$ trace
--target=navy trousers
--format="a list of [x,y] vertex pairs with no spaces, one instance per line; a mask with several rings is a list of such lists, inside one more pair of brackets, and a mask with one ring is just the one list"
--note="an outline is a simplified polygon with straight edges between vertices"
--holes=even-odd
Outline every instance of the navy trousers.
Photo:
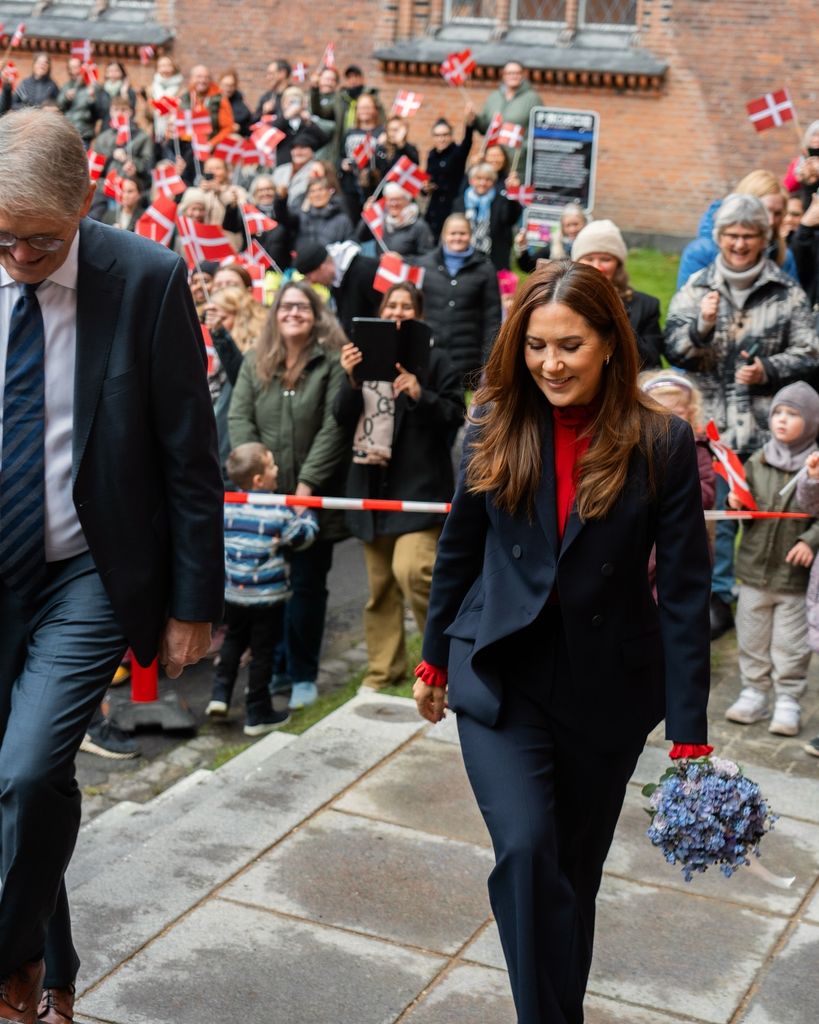
[[0,857],[0,978],[32,959],[46,958],[45,987],[66,987],[73,983],[80,963],[72,942],[64,875],[74,849],[81,818],[81,797],[75,776],[75,757],[92,715],[100,701],[127,646],[89,552],[48,565],[46,580],[31,609],[23,607],[18,597],[0,582]]
[[596,751],[583,730],[584,713],[590,713],[588,696],[577,691],[572,682],[559,611],[549,607],[530,628],[506,640],[500,662],[508,667],[500,719],[492,729],[460,712],[458,725],[466,771],[493,842],[496,865],[489,878],[489,894],[509,972],[519,1024],[582,1024],[584,995],[592,958],[596,895],[626,789],[645,740],[632,738],[617,752]]

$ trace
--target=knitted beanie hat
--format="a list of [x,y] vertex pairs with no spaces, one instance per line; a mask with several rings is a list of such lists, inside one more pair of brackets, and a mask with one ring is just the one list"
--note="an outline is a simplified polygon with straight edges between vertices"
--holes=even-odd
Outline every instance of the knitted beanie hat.
[[605,253],[614,256],[625,266],[627,258],[627,248],[619,228],[609,219],[602,219],[590,222],[579,232],[572,244],[571,256],[574,261],[578,261],[584,256],[594,253]]

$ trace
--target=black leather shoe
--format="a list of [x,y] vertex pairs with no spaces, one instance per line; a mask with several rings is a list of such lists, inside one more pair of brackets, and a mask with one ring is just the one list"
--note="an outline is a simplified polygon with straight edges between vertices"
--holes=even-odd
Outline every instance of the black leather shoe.
[[731,606],[716,595],[712,593],[710,601],[710,621],[711,641],[715,641],[727,632],[734,628],[734,619]]

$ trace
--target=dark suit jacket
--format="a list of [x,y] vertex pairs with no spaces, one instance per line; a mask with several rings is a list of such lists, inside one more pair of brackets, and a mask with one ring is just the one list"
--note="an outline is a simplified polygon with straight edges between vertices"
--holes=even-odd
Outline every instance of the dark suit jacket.
[[[668,444],[660,446],[658,497],[646,499],[646,458],[635,452],[624,492],[606,519],[583,524],[573,509],[561,545],[557,541],[551,417],[547,417],[543,434],[544,470],[532,522],[523,511],[512,517],[496,508],[490,496],[467,494],[462,474],[440,541],[432,585],[423,656],[430,664],[449,667],[449,706],[493,727],[498,720],[505,685],[512,685],[516,674],[542,671],[546,686],[546,668],[522,664],[513,645],[499,643],[533,624],[556,586],[572,672],[571,686],[583,695],[583,720],[575,724],[595,743],[612,750],[645,736],[666,713],[668,736],[678,742],[705,743],[710,656],[709,609],[710,568],[694,440],[690,426],[672,417]],[[652,599],[646,568],[653,544],[657,547],[659,609]]]
[[146,665],[156,654],[160,634],[167,616],[189,621],[216,621],[221,614],[223,601],[223,489],[217,455],[215,424],[206,379],[206,357],[182,261],[171,252],[143,238],[84,219],[80,226],[73,451],[73,497],[85,537],[122,629],[140,662]]

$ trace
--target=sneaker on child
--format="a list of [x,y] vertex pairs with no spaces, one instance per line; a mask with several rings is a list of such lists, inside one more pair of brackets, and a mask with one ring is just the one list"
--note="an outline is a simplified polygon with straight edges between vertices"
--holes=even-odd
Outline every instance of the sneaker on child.
[[801,709],[796,699],[788,695],[781,695],[776,698],[773,716],[768,731],[774,734],[785,736],[796,736],[800,730]]
[[260,736],[271,732],[285,725],[290,719],[290,714],[286,711],[278,712],[274,710],[257,715],[248,713],[243,730],[244,734],[253,737]]
[[727,720],[742,724],[752,724],[767,718],[769,713],[767,695],[750,687],[744,687],[741,692],[739,698],[727,709],[725,716]]
[[293,684],[290,699],[287,706],[291,710],[298,710],[313,704],[317,700],[318,694],[316,682],[298,682]]

